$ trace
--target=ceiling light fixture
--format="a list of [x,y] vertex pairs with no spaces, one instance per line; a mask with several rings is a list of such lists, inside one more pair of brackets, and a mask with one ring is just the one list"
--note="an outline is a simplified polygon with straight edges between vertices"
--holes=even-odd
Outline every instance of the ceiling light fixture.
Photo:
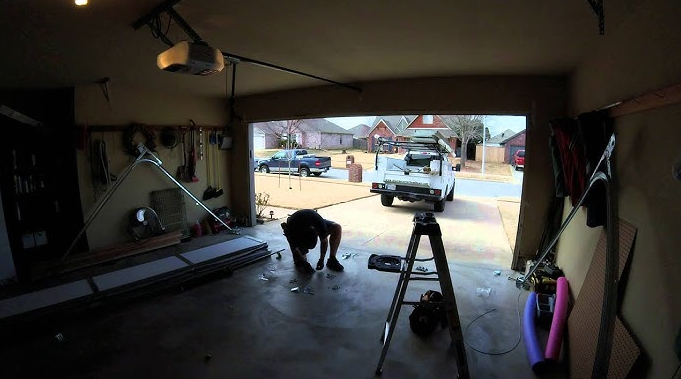
[[80,6],[84,6],[88,4],[88,0],[75,0],[75,5]]

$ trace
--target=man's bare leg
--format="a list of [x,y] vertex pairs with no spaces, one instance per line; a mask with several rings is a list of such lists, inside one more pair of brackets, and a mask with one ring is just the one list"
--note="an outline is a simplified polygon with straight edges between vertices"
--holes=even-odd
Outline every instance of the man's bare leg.
[[343,271],[344,268],[337,259],[336,256],[341,240],[342,236],[342,228],[340,224],[334,224],[330,229],[329,243],[330,245],[330,254],[329,259],[327,262],[327,267],[334,271]]
[[342,235],[342,228],[340,224],[335,224],[330,231],[329,244],[330,242],[330,258],[335,258],[338,249],[341,241]]
[[329,242],[327,237],[320,239],[320,256],[316,266],[316,270],[322,270],[324,266],[324,261],[328,247]]

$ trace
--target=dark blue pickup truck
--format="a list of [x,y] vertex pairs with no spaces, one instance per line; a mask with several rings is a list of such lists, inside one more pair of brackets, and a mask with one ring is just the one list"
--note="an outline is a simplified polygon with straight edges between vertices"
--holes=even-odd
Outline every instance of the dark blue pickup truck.
[[319,176],[323,173],[328,171],[331,166],[331,158],[327,156],[317,156],[313,154],[308,154],[307,150],[301,149],[293,149],[289,150],[280,150],[272,156],[268,158],[255,158],[254,166],[256,170],[262,173],[268,173],[272,172],[281,173],[297,173],[304,177],[311,175]]

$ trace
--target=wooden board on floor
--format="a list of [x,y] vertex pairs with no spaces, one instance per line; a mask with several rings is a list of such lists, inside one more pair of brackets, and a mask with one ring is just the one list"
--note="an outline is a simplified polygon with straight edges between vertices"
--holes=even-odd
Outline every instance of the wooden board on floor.
[[178,244],[182,238],[182,231],[176,231],[174,232],[152,237],[142,242],[130,242],[87,253],[82,253],[68,257],[62,261],[60,260],[55,260],[43,263],[37,266],[33,269],[34,277],[43,277],[59,273],[63,273],[103,263],[122,258],[140,254],[150,251]]
[[[592,374],[598,340],[604,292],[606,251],[606,232],[602,231],[587,274],[575,305],[568,318],[568,330],[570,373],[571,378],[589,378]],[[608,378],[621,379],[627,378],[630,371],[640,354],[640,349],[619,316],[615,320],[611,357],[609,363]],[[619,268],[617,274],[619,285],[618,291],[624,291],[623,283],[619,282],[622,274],[628,262],[630,253],[636,236],[636,227],[620,219],[619,226]]]

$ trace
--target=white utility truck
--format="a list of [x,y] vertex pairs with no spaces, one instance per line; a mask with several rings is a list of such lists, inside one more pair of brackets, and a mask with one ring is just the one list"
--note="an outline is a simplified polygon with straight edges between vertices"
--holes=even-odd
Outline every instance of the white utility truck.
[[[442,212],[445,207],[445,201],[452,201],[454,196],[455,178],[454,171],[459,171],[460,164],[453,168],[450,159],[452,155],[452,149],[443,135],[437,132],[422,132],[418,131],[407,141],[395,141],[378,138],[376,149],[375,170],[375,180],[372,184],[370,192],[380,194],[382,206],[392,206],[395,197],[406,202],[423,201],[433,203],[435,211]],[[378,155],[386,146],[392,146],[406,152],[401,159],[387,157]]]

